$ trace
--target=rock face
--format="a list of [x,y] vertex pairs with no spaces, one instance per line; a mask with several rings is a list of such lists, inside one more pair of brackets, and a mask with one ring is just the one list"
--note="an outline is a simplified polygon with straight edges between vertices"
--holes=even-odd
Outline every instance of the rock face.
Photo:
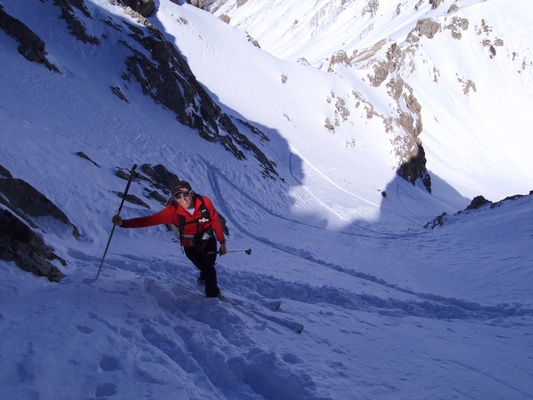
[[45,196],[28,183],[21,179],[13,178],[9,172],[5,168],[0,165],[0,193],[4,194],[0,199],[0,203],[5,205],[21,218],[25,220],[30,224],[37,226],[36,218],[43,217],[50,217],[56,220],[70,230],[75,238],[79,238],[80,234],[78,228],[71,223],[66,215],[54,204]]
[[14,215],[9,210],[0,210],[0,258],[9,261],[14,261],[18,267],[25,271],[34,273],[35,275],[47,277],[50,282],[59,282],[64,275],[58,268],[48,261],[59,258],[53,252],[53,248],[45,244],[42,238],[33,231],[23,222]]
[[420,179],[427,190],[431,193],[431,178],[427,170],[426,165],[426,161],[425,152],[422,145],[417,145],[415,154],[410,155],[398,168],[397,171],[398,175],[402,177],[414,185],[417,180]]
[[56,259],[60,261],[63,266],[67,263],[54,253],[54,249],[46,244],[41,236],[35,232],[39,229],[45,232],[39,225],[42,218],[48,218],[57,222],[55,226],[63,227],[71,231],[75,239],[80,236],[78,229],[72,224],[64,213],[46,197],[25,181],[13,177],[9,171],[0,165],[0,203],[7,208],[0,211],[0,258],[9,261],[14,261],[18,267],[26,271],[31,272],[39,276],[45,276],[51,281],[57,282],[63,277],[63,273],[49,261]]
[[135,11],[142,15],[144,17],[148,17],[154,12],[156,7],[154,1],[155,0],[123,0],[123,3],[127,6],[131,7]]
[[171,172],[164,166],[160,164],[153,166],[147,164],[143,164],[140,169],[143,173],[149,177],[156,188],[162,190],[167,196],[171,195],[172,189],[180,179],[177,175]]
[[13,38],[19,43],[18,49],[19,53],[29,61],[44,64],[49,70],[59,72],[58,68],[46,59],[45,43],[30,29],[20,21],[6,13],[2,4],[0,4],[0,29]]

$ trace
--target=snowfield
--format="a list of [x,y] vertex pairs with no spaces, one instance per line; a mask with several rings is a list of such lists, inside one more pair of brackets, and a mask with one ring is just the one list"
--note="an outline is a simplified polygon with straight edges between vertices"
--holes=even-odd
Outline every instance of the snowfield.
[[[266,2],[250,1],[240,11],[256,12],[269,23],[250,33],[264,45],[263,51],[250,44],[243,32],[190,5],[158,0],[158,13],[148,19],[180,49],[200,82],[226,112],[261,128],[271,140],[258,145],[276,163],[279,179],[264,178],[255,159],[237,160],[219,145],[202,140],[194,130],[178,124],[174,114],[151,101],[134,83],[128,84],[129,103],[119,100],[108,88],[122,84],[124,48],[110,40],[98,47],[83,44],[70,35],[53,2],[1,1],[6,11],[32,28],[45,41],[49,59],[61,69],[61,75],[24,59],[17,51],[17,43],[0,29],[0,164],[16,177],[27,181],[57,205],[81,231],[80,240],[45,218],[36,229],[68,264],[57,266],[67,275],[57,284],[21,271],[13,262],[0,261],[0,399],[232,399],[239,400],[412,399],[533,399],[533,217],[531,137],[527,129],[531,99],[532,66],[505,80],[495,78],[495,71],[516,65],[503,53],[514,48],[531,61],[531,1],[457,1],[474,27],[484,16],[494,29],[491,33],[508,43],[516,36],[524,39],[502,49],[502,57],[480,63],[477,47],[463,68],[476,68],[478,93],[469,97],[450,83],[456,71],[443,33],[439,46],[422,48],[418,64],[430,59],[441,70],[441,86],[429,86],[427,75],[412,78],[423,107],[425,129],[422,135],[433,185],[431,195],[418,182],[416,187],[395,175],[394,153],[379,121],[355,110],[333,135],[324,132],[324,117],[333,115],[329,100],[349,95],[354,88],[375,101],[376,109],[386,109],[384,93],[360,83],[366,72],[328,73],[317,64],[331,53],[316,36],[300,31],[300,42],[261,40],[285,11],[274,1],[268,14],[257,7]],[[197,274],[170,232],[163,227],[129,230],[116,229],[99,278],[95,279],[125,183],[114,172],[142,163],[162,164],[211,198],[229,226],[228,250],[251,249],[251,254],[233,252],[217,259],[218,282],[226,301],[206,299],[196,283]],[[142,26],[106,0],[84,0],[93,17],[89,30],[111,38],[115,30],[101,21],[110,18]],[[376,35],[406,34],[426,12],[439,17],[425,2],[419,14],[410,11],[393,21],[386,18],[374,21]],[[121,214],[125,218],[151,214],[163,206],[143,195],[146,183],[135,179],[129,191],[149,204],[150,209],[126,202]],[[482,194],[495,205],[464,211],[474,196]],[[443,226],[424,227],[446,211]],[[75,155],[83,150],[98,166]],[[308,65],[296,62],[309,50]],[[412,10],[416,1],[406,1],[405,10]],[[509,89],[514,96],[496,101]],[[517,193],[524,196],[495,203]],[[515,16],[515,6],[526,10]]]

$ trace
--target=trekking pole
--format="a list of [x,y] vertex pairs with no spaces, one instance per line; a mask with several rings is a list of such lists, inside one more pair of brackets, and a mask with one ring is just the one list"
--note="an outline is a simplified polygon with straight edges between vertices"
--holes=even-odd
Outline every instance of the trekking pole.
[[[130,174],[129,179],[127,183],[126,188],[123,194],[121,203],[120,204],[118,211],[116,215],[120,215],[120,213],[127,195],[129,188],[134,176],[135,176],[135,170],[137,166],[135,163],[130,171]],[[114,223],[112,229],[101,261],[95,280],[99,279],[98,278],[103,264],[110,244],[116,225]]]
[[[250,255],[252,250],[250,249],[236,249],[234,250],[227,250],[226,253],[237,252],[244,252],[248,255]],[[219,251],[215,252],[211,252],[207,254],[218,254],[221,252]]]

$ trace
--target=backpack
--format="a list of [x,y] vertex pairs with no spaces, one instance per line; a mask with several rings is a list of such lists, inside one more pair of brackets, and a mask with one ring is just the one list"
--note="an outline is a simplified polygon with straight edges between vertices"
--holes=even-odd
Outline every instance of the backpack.
[[[180,241],[180,245],[183,238],[183,230],[185,225],[202,222],[206,222],[210,221],[210,217],[209,212],[205,204],[202,196],[198,194],[194,195],[200,200],[201,204],[199,209],[200,209],[202,217],[186,222],[185,216],[179,214],[177,215],[178,221],[178,225],[172,224],[170,226],[172,230]],[[197,231],[194,237],[187,238],[191,244],[191,246],[194,246],[198,248],[203,248],[209,238],[213,235],[211,227],[208,231],[204,232]],[[174,200],[172,203],[175,209],[177,209],[178,205]],[[203,237],[206,232],[208,234],[206,238]]]

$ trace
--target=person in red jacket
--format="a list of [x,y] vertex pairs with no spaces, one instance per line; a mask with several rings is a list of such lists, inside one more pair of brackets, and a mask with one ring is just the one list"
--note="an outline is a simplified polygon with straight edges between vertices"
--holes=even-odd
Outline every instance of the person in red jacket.
[[206,297],[220,297],[220,291],[217,281],[217,275],[215,267],[215,263],[217,252],[217,239],[220,244],[218,254],[222,255],[226,254],[225,238],[220,219],[212,202],[208,197],[197,195],[192,189],[190,184],[186,181],[179,181],[175,187],[173,198],[163,210],[149,216],[129,219],[123,219],[117,214],[111,219],[114,224],[124,228],[137,228],[165,224],[178,226],[181,244],[184,248],[185,254],[200,272],[199,283],[205,283],[205,291]]

